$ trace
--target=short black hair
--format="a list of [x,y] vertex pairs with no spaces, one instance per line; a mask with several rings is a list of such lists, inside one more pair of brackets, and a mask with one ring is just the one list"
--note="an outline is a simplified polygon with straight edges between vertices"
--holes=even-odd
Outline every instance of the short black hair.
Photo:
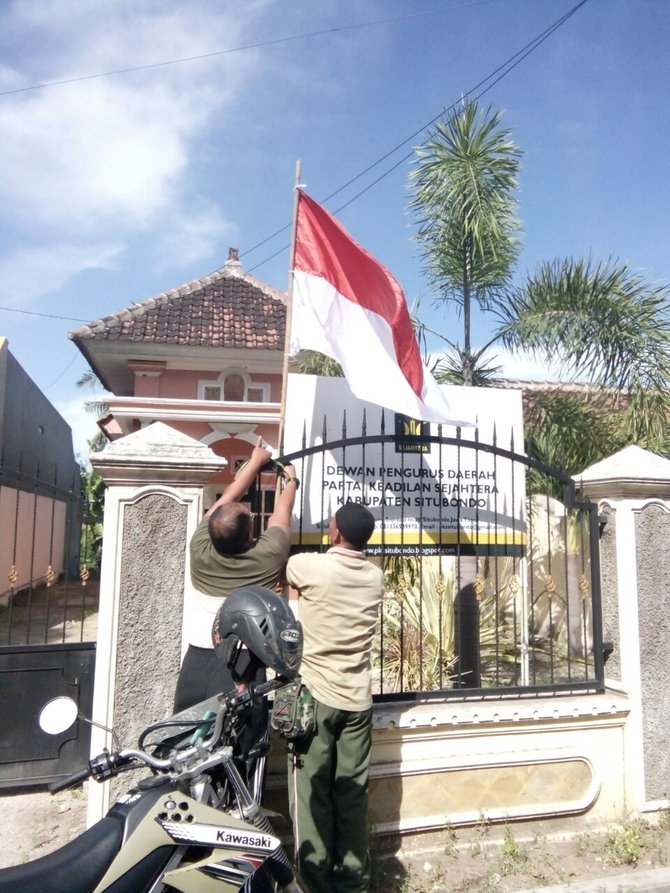
[[369,510],[360,504],[349,502],[340,507],[335,514],[335,521],[337,528],[344,539],[356,549],[362,550],[368,542],[375,528],[375,518]]

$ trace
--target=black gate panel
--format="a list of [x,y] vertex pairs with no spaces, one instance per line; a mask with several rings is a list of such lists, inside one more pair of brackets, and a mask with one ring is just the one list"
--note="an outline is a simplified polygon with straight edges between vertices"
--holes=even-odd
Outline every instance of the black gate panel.
[[89,757],[91,725],[79,718],[70,729],[56,736],[46,734],[39,727],[38,720],[41,709],[53,698],[67,696],[77,703],[79,716],[91,717],[95,660],[95,642],[54,645],[9,646],[0,648],[0,789],[45,785],[58,778],[84,767]]

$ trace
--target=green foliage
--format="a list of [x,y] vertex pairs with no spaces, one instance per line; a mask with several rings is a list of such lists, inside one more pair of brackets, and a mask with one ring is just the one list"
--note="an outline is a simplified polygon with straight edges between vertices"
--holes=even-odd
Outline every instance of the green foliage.
[[[424,557],[420,563],[415,559],[393,559],[388,562],[385,572],[384,628],[376,649],[385,674],[385,690],[430,691],[450,688],[456,659],[454,605],[457,592],[455,557]],[[483,668],[517,662],[518,648],[510,618],[515,597],[515,569],[512,559],[485,559],[480,560],[477,573],[481,589],[479,600],[479,652]],[[485,671],[482,684],[487,684]],[[491,678],[491,685],[499,680]]]
[[571,475],[632,443],[665,455],[670,449],[670,330],[668,312],[670,289],[646,284],[625,266],[614,262],[598,265],[570,259],[547,264],[504,304],[494,310],[502,323],[496,335],[510,350],[524,350],[562,362],[570,378],[588,381],[588,386],[529,392],[524,403],[528,454]]
[[515,188],[521,154],[511,139],[510,132],[501,126],[502,113],[488,109],[483,113],[475,102],[466,105],[443,122],[438,123],[425,145],[417,150],[418,163],[409,180],[414,195],[410,205],[418,220],[418,239],[422,246],[428,271],[445,299],[452,299],[462,304],[469,287],[484,306],[508,279],[518,254]]
[[625,265],[613,260],[602,263],[567,258],[546,263],[520,288],[510,293],[507,300],[497,311],[505,327],[501,334],[504,343],[511,349],[520,346],[527,350],[537,350],[564,361],[572,374],[620,390],[627,389],[636,382],[652,387],[670,382],[670,341],[668,331],[668,287],[650,285]]
[[449,856],[457,856],[458,854],[457,844],[458,836],[456,831],[453,827],[450,822],[447,822],[445,826],[445,843],[443,851],[444,855]]
[[[567,475],[577,474],[593,463],[624,447],[628,441],[622,428],[621,409],[615,394],[595,388],[585,393],[555,388],[549,391],[536,391],[529,394],[525,402],[524,418],[526,439],[525,448],[529,457],[561,470]],[[534,493],[545,493],[549,487],[553,496],[561,499],[563,494],[556,488],[561,486],[555,479],[530,471],[529,490]]]
[[386,561],[383,621],[375,646],[375,665],[383,669],[384,691],[431,691],[451,688],[457,672],[455,601],[459,587],[472,587],[479,635],[476,647],[481,688],[527,685],[531,678],[538,684],[557,678],[570,661],[573,671],[578,662],[590,660],[592,617],[588,591],[591,572],[589,523],[586,513],[571,509],[545,492],[527,498],[524,513],[529,539],[524,569],[519,558],[482,556],[466,570],[467,576],[458,579],[458,559],[453,556],[426,556],[421,559],[394,558]]
[[[78,388],[86,388],[95,391],[96,387],[102,387],[101,383],[95,374],[89,369],[80,377],[76,383]],[[105,415],[109,410],[108,404],[101,400],[93,400],[85,402],[84,406],[86,411],[99,417]],[[99,430],[92,439],[88,441],[89,450],[94,453],[102,450],[108,441],[108,439],[103,431]]]
[[648,846],[647,831],[645,824],[636,818],[625,823],[621,826],[609,832],[605,846],[605,858],[608,864],[617,865],[637,865],[643,850]]
[[105,491],[105,485],[103,480],[97,472],[82,468],[80,473],[81,481],[81,490],[83,497],[83,512],[80,542],[80,567],[95,576],[99,575],[102,554],[103,518]]
[[308,350],[302,350],[294,357],[299,373],[306,374],[319,375],[329,377],[343,377],[343,372],[341,366],[333,359],[316,351]]
[[505,825],[503,835],[503,841],[501,849],[501,872],[503,875],[510,874],[518,870],[519,865],[524,864],[528,859],[528,853],[526,849],[520,846],[516,840],[510,827]]
[[455,583],[453,559],[438,559],[431,561],[423,560],[420,572],[417,561],[404,559],[402,563],[392,562],[387,566],[385,603],[382,612],[384,620],[382,665],[387,678],[385,684],[391,691],[434,690],[450,687],[449,676],[454,660],[454,626],[453,607]]
[[454,346],[452,352],[441,359],[436,363],[433,372],[435,379],[440,383],[459,385],[467,384],[479,387],[492,386],[501,373],[502,367],[494,365],[487,365],[488,360],[483,351],[467,354],[459,346]]

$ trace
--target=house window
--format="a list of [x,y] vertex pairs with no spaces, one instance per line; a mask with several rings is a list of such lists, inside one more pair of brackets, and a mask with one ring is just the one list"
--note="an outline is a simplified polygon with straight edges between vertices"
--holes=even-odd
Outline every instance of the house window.
[[263,387],[249,386],[246,392],[248,402],[265,402],[265,391]]
[[259,517],[259,533],[266,529],[268,521],[274,510],[275,498],[275,487],[269,487],[267,488],[261,488],[260,492],[257,497],[255,508],[256,513]]
[[233,372],[226,375],[224,382],[224,401],[241,402],[245,400],[245,382],[241,374]]
[[252,381],[244,369],[228,369],[212,380],[199,380],[197,394],[199,400],[214,401],[265,403],[270,399],[270,383]]

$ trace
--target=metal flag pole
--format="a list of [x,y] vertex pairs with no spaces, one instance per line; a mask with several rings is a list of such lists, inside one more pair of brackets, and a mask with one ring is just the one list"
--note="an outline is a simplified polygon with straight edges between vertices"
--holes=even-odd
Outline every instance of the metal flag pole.
[[290,246],[289,258],[285,337],[281,398],[279,436],[278,447],[281,453],[283,450],[283,442],[286,406],[288,379],[290,342],[293,308],[293,270],[295,258],[295,252],[298,208],[301,171],[301,161],[297,160],[295,171],[294,198],[292,230],[292,236]]

